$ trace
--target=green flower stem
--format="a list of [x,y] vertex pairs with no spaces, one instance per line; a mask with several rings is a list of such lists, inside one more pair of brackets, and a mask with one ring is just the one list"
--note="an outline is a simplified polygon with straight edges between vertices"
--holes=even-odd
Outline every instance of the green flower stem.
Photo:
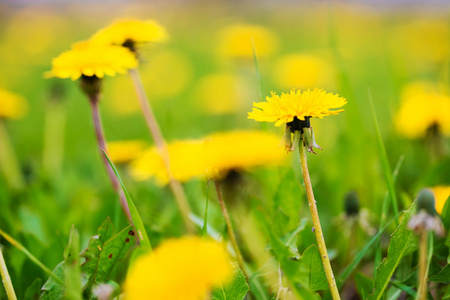
[[184,190],[180,182],[173,177],[170,167],[170,159],[168,150],[155,116],[144,89],[138,69],[131,69],[129,72],[146,122],[157,148],[163,160],[164,164],[169,176],[169,184],[182,215],[187,231],[192,234],[195,230],[194,224],[189,217],[191,210]]
[[236,255],[236,258],[240,268],[244,274],[246,278],[249,278],[247,274],[244,261],[238,245],[237,242],[236,237],[233,230],[231,220],[228,213],[222,194],[219,183],[215,179],[214,181],[215,187],[217,195],[217,196],[221,209],[223,215],[225,220],[230,241],[232,245]]
[[326,246],[322,232],[320,221],[314,196],[308,169],[307,164],[307,159],[305,149],[302,142],[300,142],[299,149],[300,160],[301,164],[303,177],[310,210],[311,214],[315,233],[321,258],[326,276],[333,300],[341,299],[339,293],[335,280],[329,259]]
[[102,161],[107,172],[107,174],[111,182],[114,189],[119,195],[120,202],[122,209],[131,222],[131,216],[130,212],[125,195],[122,190],[119,182],[113,170],[109,164],[106,158],[102,153],[102,148],[107,154],[107,147],[102,125],[98,106],[99,94],[89,96],[90,100],[91,107],[94,126],[97,140]]
[[428,266],[427,258],[428,254],[428,232],[426,229],[422,229],[420,233],[419,252],[419,274],[418,279],[419,283],[417,299],[422,300],[427,300],[427,288]]
[[20,190],[25,185],[23,176],[13,148],[7,131],[4,122],[0,117],[0,165],[10,186],[15,189]]
[[1,248],[0,250],[0,272],[5,289],[7,297],[8,300],[16,300],[17,298],[10,278],[2,252]]

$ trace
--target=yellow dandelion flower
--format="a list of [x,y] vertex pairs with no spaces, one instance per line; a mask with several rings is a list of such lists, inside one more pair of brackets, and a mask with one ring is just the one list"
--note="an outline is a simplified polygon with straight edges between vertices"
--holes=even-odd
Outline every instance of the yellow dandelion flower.
[[146,147],[147,144],[141,140],[130,140],[126,141],[116,141],[108,142],[108,154],[110,158],[113,162],[120,163],[127,163],[139,157]]
[[272,92],[272,97],[266,97],[266,102],[253,103],[253,111],[248,113],[248,119],[253,119],[262,122],[275,122],[275,126],[277,126],[294,121],[294,118],[304,121],[306,118],[313,117],[321,118],[330,115],[337,115],[338,113],[343,111],[343,109],[335,110],[330,110],[333,108],[337,108],[341,107],[347,103],[347,100],[331,93],[328,93],[320,89],[313,89],[315,90],[297,91],[293,90],[289,93],[283,93],[279,96]]
[[103,78],[104,75],[113,76],[117,73],[126,73],[128,69],[133,68],[137,66],[137,61],[132,52],[125,48],[120,46],[102,45],[97,44],[87,41],[83,41],[73,45],[72,49],[63,53],[52,60],[52,70],[46,74],[47,77],[70,78],[76,80],[82,76]]
[[94,42],[104,44],[126,46],[133,49],[135,44],[150,42],[164,42],[167,38],[167,32],[159,23],[153,20],[146,20],[125,19],[119,20],[104,28],[98,31],[91,39]]
[[[170,159],[170,170],[173,177],[179,181],[184,182],[190,179],[202,176],[205,174],[206,167],[204,159],[204,140],[185,140],[183,141],[176,141],[167,145],[167,147]],[[155,177],[157,184],[164,185],[169,182],[169,176],[160,153],[156,147],[152,147],[131,163],[130,168],[130,173],[136,180],[140,181]]]
[[17,119],[21,117],[26,113],[28,105],[25,99],[21,96],[17,94],[1,89],[0,90],[0,118]]
[[[275,135],[269,133],[256,131],[233,131],[235,132],[217,133],[198,140],[177,141],[168,145],[168,150],[170,158],[170,169],[173,177],[178,180],[184,182],[191,179],[205,176],[211,178],[225,175],[229,170],[236,169],[248,169],[256,166],[271,165],[279,165],[284,161],[285,156],[279,146],[279,138]],[[147,151],[139,158],[133,161],[130,166],[130,174],[137,180],[145,180],[151,178],[155,178],[158,184],[165,185],[170,180],[162,159],[157,149],[154,147]]]
[[273,31],[265,27],[256,25],[244,24],[239,24],[235,25],[232,25],[223,29],[220,33],[219,53],[226,56],[240,58],[253,58],[253,45],[258,56],[263,57],[269,56],[276,51],[278,43],[278,39]]
[[287,55],[281,58],[275,63],[275,67],[273,73],[275,82],[282,88],[291,88],[293,87],[302,89],[309,88],[314,88],[318,86],[327,87],[333,87],[334,83],[334,68],[328,61],[316,55],[300,53]]
[[227,282],[232,277],[233,269],[227,254],[223,246],[215,241],[203,239],[198,237],[183,237],[185,238],[168,240],[164,242],[153,252],[139,257],[130,269],[125,284],[126,299],[139,300],[149,299],[156,300],[201,300],[205,298],[210,290],[214,287]]
[[285,160],[286,156],[283,150],[279,145],[280,143],[278,135],[260,131],[231,131],[233,132],[218,133],[208,136],[205,145],[205,151],[208,169],[207,176],[212,177],[224,176],[229,170],[236,169],[247,169],[263,165],[280,165]]
[[450,186],[436,186],[429,189],[433,192],[435,199],[435,208],[437,213],[440,214],[442,213],[444,207],[447,200],[450,196]]
[[[428,129],[432,128],[436,125],[440,132],[446,135],[450,135],[450,96],[440,93],[438,88],[434,89],[428,85],[423,85],[422,87],[418,86],[414,87],[407,87],[404,92],[399,110],[395,118],[395,126],[398,132],[403,135],[410,138],[416,138],[425,136]],[[417,93],[413,93],[414,89]]]

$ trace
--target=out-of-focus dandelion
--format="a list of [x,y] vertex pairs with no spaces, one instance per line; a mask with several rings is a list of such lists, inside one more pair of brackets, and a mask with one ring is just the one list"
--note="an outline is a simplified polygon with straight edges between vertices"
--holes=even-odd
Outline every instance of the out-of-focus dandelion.
[[[320,89],[315,89],[302,92],[293,90],[289,93],[283,93],[279,96],[272,92],[272,97],[266,97],[266,102],[253,103],[253,111],[248,113],[248,118],[258,121],[271,122],[275,122],[275,126],[280,126],[286,122],[286,130],[284,138],[286,147],[290,152],[298,146],[303,177],[308,200],[319,250],[330,290],[333,299],[340,299],[340,297],[334,277],[323,236],[319,217],[308,170],[305,149],[310,152],[314,153],[313,148],[317,148],[322,149],[315,143],[314,134],[310,122],[310,118],[315,117],[320,118],[331,115],[336,115],[344,109],[332,110],[332,109],[341,107],[347,103],[347,100],[331,93],[327,93]],[[292,134],[294,137],[292,141]]]
[[207,75],[199,80],[196,85],[194,91],[194,96],[201,109],[210,114],[219,115],[236,113],[244,109],[246,101],[250,97],[249,88],[252,84],[246,77],[229,73],[216,73]]
[[335,79],[334,77],[335,71],[332,65],[326,60],[316,55],[300,53],[294,53],[282,57],[278,60],[275,63],[274,71],[271,73],[275,76],[273,78],[279,87],[284,88],[291,88],[293,87],[303,89],[319,87],[333,88],[335,84]]
[[403,93],[399,110],[395,118],[395,123],[397,131],[401,134],[409,138],[414,138],[425,137],[431,130],[449,136],[450,134],[450,96],[443,94],[437,86],[426,82],[414,83],[405,87]]
[[[273,134],[257,131],[231,131],[233,132],[217,133],[208,136],[202,139],[178,141],[168,144],[169,153],[171,161],[171,173],[178,180],[183,182],[191,179],[200,177],[215,178],[222,178],[231,170],[245,170],[256,166],[273,165],[279,165],[284,161],[285,157],[282,150],[278,146],[278,137]],[[152,147],[141,156],[132,162],[130,171],[134,178],[138,180],[144,180],[154,177],[159,184],[168,184],[169,178],[161,157],[156,147]]]
[[6,90],[0,89],[0,165],[1,165],[5,176],[10,186],[16,189],[22,188],[24,184],[24,179],[11,142],[4,122],[9,119],[19,119],[26,113],[28,105],[24,97]]
[[[418,299],[423,300],[427,300],[427,292],[428,288],[427,284],[428,270],[428,265],[427,258],[428,256],[429,232],[433,232],[439,236],[443,236],[444,232],[443,226],[441,221],[435,210],[435,197],[433,192],[428,189],[422,189],[417,198],[417,213],[408,221],[408,227],[420,236],[419,249],[419,270],[418,279],[419,283],[418,294]],[[432,238],[431,234],[430,238]]]
[[229,57],[241,59],[253,59],[254,49],[259,57],[266,57],[272,55],[277,50],[278,44],[278,39],[273,31],[268,28],[262,26],[249,24],[235,24],[224,28],[219,34],[219,41],[218,48],[219,54]]
[[[141,20],[130,19],[126,20],[120,20],[97,32],[91,39],[95,43],[114,45],[120,45],[128,49],[134,53],[136,57],[139,57],[138,49],[142,44],[150,42],[163,42],[168,38],[166,30],[157,22],[153,20]],[[170,157],[159,126],[143,86],[142,80],[137,67],[130,69],[130,74],[145,120],[158,150],[163,158],[163,161],[169,175],[169,182],[187,229],[191,234],[194,230],[194,226],[189,216],[191,210],[182,185],[170,174]]]
[[[106,75],[113,76],[119,73],[126,73],[129,69],[137,66],[137,60],[130,50],[119,46],[98,44],[87,41],[83,41],[73,45],[72,49],[63,53],[52,60],[52,70],[46,73],[46,77],[70,78],[74,80],[80,79],[80,84],[83,91],[87,96],[90,102],[97,141],[101,152],[101,149],[107,150],[106,142],[102,126],[98,107],[102,82],[102,78]],[[130,217],[129,211],[126,199],[115,175],[105,156],[101,155],[105,168],[115,190],[119,193],[122,207],[127,216]]]
[[108,142],[109,158],[114,162],[120,164],[124,164],[130,162],[140,156],[144,150],[147,146],[146,142],[142,140],[123,140],[117,141]]
[[125,287],[126,299],[141,300],[145,299],[164,300],[168,299],[175,300],[200,300],[205,299],[213,287],[226,283],[231,277],[233,273],[233,267],[223,246],[219,243],[212,240],[202,239],[198,237],[186,237],[178,239],[173,239],[165,241],[153,252],[139,257],[131,267],[126,280]]

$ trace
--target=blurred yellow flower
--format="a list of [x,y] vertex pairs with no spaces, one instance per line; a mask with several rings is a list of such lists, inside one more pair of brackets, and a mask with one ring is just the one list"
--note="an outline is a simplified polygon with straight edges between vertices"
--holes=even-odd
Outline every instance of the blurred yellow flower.
[[230,262],[228,255],[221,244],[212,240],[203,239],[198,237],[184,237],[184,238],[168,240],[164,242],[153,252],[139,257],[131,267],[125,283],[125,287],[126,299],[139,300],[149,299],[156,300],[203,300],[213,287],[223,284],[231,279],[233,272],[233,267]]
[[436,186],[429,189],[433,192],[435,199],[435,208],[437,213],[441,214],[443,210],[445,204],[447,200],[450,196],[450,186]]
[[319,86],[332,88],[334,85],[334,74],[335,72],[333,66],[327,61],[318,56],[310,54],[297,53],[284,56],[275,63],[275,67],[272,73],[274,76],[274,80],[281,88],[291,88],[293,87],[302,89],[311,88],[315,88]]
[[137,44],[148,42],[164,42],[167,38],[167,32],[159,23],[153,20],[146,20],[124,19],[123,20],[119,20],[104,28],[98,31],[91,39],[93,42],[112,45],[126,46],[132,48]]
[[213,73],[202,78],[198,81],[194,91],[194,96],[203,111],[215,115],[236,113],[243,109],[246,102],[251,96],[248,87],[252,85],[247,78],[229,73]]
[[116,141],[108,142],[108,154],[111,160],[116,163],[127,163],[135,159],[142,154],[147,145],[148,144],[141,140],[128,140],[124,141]]
[[263,122],[275,122],[275,126],[279,126],[293,121],[295,117],[300,120],[304,120],[308,117],[313,117],[322,118],[323,116],[336,115],[344,110],[329,110],[333,108],[338,108],[346,104],[347,100],[331,93],[327,93],[320,89],[313,89],[315,90],[297,91],[293,90],[289,93],[282,93],[280,97],[273,92],[271,97],[266,97],[266,102],[253,103],[253,111],[248,113],[248,119],[252,119]]
[[237,24],[226,27],[219,34],[220,39],[219,48],[219,53],[226,56],[240,58],[253,58],[253,45],[256,52],[259,57],[264,57],[269,56],[276,51],[278,44],[278,39],[273,31],[268,28],[262,26],[246,24]]
[[90,77],[95,76],[99,78],[103,78],[105,74],[109,76],[113,76],[117,73],[126,73],[128,69],[133,68],[137,66],[137,60],[131,51],[123,47],[117,46],[95,44],[88,41],[83,41],[73,45],[72,49],[63,53],[52,60],[52,70],[46,73],[47,77],[70,78],[73,80],[79,79],[82,75]]
[[26,113],[28,106],[25,98],[17,94],[1,89],[0,90],[0,118],[17,119],[21,117]]
[[[279,136],[270,133],[255,131],[231,131],[233,132],[218,133],[210,135],[200,140],[177,141],[168,145],[168,149],[170,158],[170,167],[172,175],[176,179],[183,182],[195,178],[204,176],[209,177],[219,177],[225,175],[230,169],[246,169],[257,166],[266,165],[278,165],[282,163],[285,158],[282,148],[278,147],[279,143]],[[130,167],[130,173],[137,180],[143,180],[154,177],[158,184],[164,185],[168,183],[169,177],[157,149],[154,147],[147,151],[139,158],[133,161]]]
[[403,135],[410,138],[424,137],[428,129],[436,125],[440,132],[446,135],[450,135],[450,97],[440,92],[439,88],[430,84],[422,82],[423,83],[415,83],[406,87],[403,93],[399,110],[395,118],[395,126],[398,132]]
[[[193,178],[201,176],[205,174],[204,147],[204,141],[200,140],[186,140],[182,141],[176,141],[167,145],[170,161],[170,169],[173,177],[178,180],[183,182]],[[161,185],[166,185],[169,181],[169,177],[163,161],[157,148],[153,146],[130,164],[130,174],[137,180],[141,181],[151,178],[155,178],[157,183]]]

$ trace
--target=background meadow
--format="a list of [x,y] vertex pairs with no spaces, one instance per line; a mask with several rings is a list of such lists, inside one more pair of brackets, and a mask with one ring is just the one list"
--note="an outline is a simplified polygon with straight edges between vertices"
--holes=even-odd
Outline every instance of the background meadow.
[[[427,137],[409,138],[395,125],[402,99],[428,86],[448,96],[450,43],[449,6],[438,2],[376,4],[355,2],[189,1],[147,3],[143,1],[43,2],[0,2],[0,88],[23,96],[27,104],[26,114],[16,120],[3,120],[25,181],[24,187],[15,188],[8,185],[7,171],[0,173],[0,228],[20,242],[51,270],[62,260],[72,225],[79,230],[81,250],[108,216],[119,231],[129,225],[116,204],[117,198],[105,173],[95,139],[88,102],[76,82],[55,78],[45,79],[43,74],[51,69],[51,60],[77,41],[85,39],[117,18],[130,17],[158,20],[167,30],[170,38],[166,43],[142,46],[140,68],[144,85],[165,139],[169,141],[201,138],[213,133],[241,129],[264,130],[283,137],[284,128],[246,119],[253,102],[263,101],[273,91],[278,93],[317,87],[336,93],[349,101],[339,116],[311,120],[317,142],[324,150],[308,156],[310,173],[326,242],[335,274],[339,274],[378,232],[383,200],[388,190],[384,174],[386,167],[380,154],[369,97],[371,93],[390,170],[401,162],[395,187],[399,209],[406,211],[422,188],[450,185],[449,141],[442,132],[437,152]],[[263,296],[247,295],[248,299],[286,299],[279,295],[280,286],[289,286],[284,279],[280,285],[277,259],[269,237],[273,235],[284,242],[294,235],[293,245],[300,254],[315,241],[297,153],[291,152],[282,166],[269,166],[233,171],[224,181],[225,197],[244,257],[263,284]],[[131,176],[128,164],[117,164],[118,170],[139,211],[153,246],[171,237],[179,237],[185,234],[183,222],[170,189],[151,180],[139,181]],[[153,145],[129,77],[119,75],[104,80],[100,107],[107,141],[139,140],[148,147]],[[228,237],[213,186],[202,177],[182,183],[200,233],[206,202],[209,198],[208,222],[211,235],[217,238]],[[24,299],[26,289],[39,279],[44,283],[49,276],[11,244],[1,239],[2,249],[18,299]],[[392,223],[378,242],[369,249],[341,292],[343,299],[365,299],[371,289],[362,292],[360,276],[372,281],[376,267],[374,257],[378,246],[384,258],[396,223]],[[393,279],[415,289],[417,253],[412,250],[403,260]],[[436,238],[429,274],[434,276],[444,267],[449,253],[444,238]],[[345,216],[344,202],[350,191],[359,199],[360,212],[354,219]],[[388,299],[414,298],[400,286],[391,283],[384,293]],[[256,65],[249,40],[233,40],[234,32],[251,27],[257,60]],[[111,279],[119,283],[124,282],[130,253],[116,267]],[[434,300],[443,297],[445,290],[441,283],[432,283]],[[428,104],[425,100],[411,115],[411,126]],[[394,217],[391,207],[387,221]],[[0,298],[7,298],[0,288]],[[327,298],[326,290],[319,294]]]

